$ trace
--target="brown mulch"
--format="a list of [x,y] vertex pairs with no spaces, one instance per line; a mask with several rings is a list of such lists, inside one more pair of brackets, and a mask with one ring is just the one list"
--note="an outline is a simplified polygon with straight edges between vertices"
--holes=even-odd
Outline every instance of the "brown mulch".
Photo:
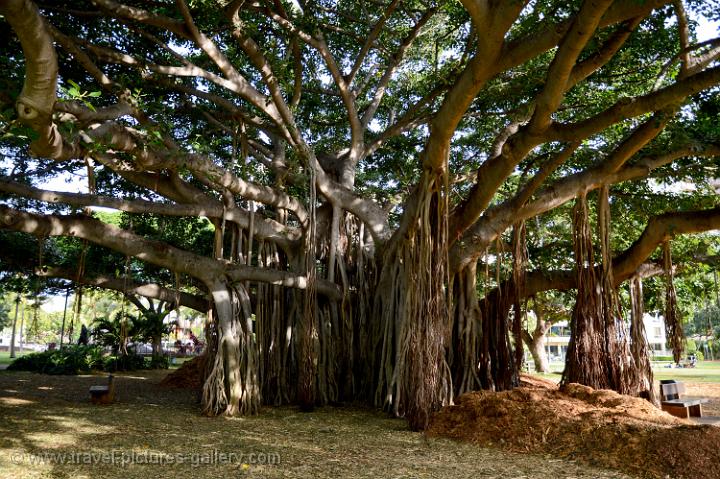
[[448,406],[435,415],[428,430],[430,436],[452,438],[475,443],[481,446],[495,446],[508,450],[548,454],[592,465],[613,468],[641,478],[670,478],[717,479],[720,475],[720,427],[696,424],[667,414],[643,399],[620,395],[613,391],[593,389],[572,383],[561,391],[554,382],[523,375],[523,386],[512,391],[500,392],[480,391],[461,395],[454,406]]
[[188,389],[198,390],[202,388],[202,379],[206,364],[206,355],[200,355],[189,361],[184,362],[177,370],[167,375],[160,383],[161,386],[173,388]]

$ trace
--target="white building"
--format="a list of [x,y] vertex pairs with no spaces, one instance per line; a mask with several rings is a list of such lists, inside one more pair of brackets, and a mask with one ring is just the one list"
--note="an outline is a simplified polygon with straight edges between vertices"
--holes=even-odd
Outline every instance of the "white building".
[[[650,350],[653,356],[671,356],[672,352],[667,349],[664,320],[663,316],[657,314],[653,315],[645,313],[643,320],[647,340],[648,340]],[[563,321],[557,323],[552,326],[546,338],[546,349],[549,359],[555,361],[564,361],[565,359],[570,338],[570,327],[568,321]]]
[[[12,333],[12,328],[6,328],[0,332],[0,351],[8,350],[11,341]],[[16,337],[16,340],[20,339]]]
[[651,350],[655,356],[672,356],[672,351],[667,349],[667,341],[665,327],[664,317],[658,314],[652,315],[645,313],[643,320],[649,345]]
[[[12,327],[10,326],[1,331],[0,332],[0,351],[10,351],[12,335]],[[15,344],[16,352],[21,352],[21,340],[19,328],[19,324],[16,330],[15,340]],[[24,338],[23,338],[22,351],[33,350],[37,350],[38,346],[33,344],[24,344]]]

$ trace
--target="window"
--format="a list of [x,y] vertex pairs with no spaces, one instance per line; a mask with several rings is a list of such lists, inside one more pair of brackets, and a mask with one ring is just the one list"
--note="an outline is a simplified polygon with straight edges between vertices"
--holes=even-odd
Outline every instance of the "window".
[[654,337],[658,338],[661,337],[662,337],[662,329],[659,327],[654,327],[653,332]]

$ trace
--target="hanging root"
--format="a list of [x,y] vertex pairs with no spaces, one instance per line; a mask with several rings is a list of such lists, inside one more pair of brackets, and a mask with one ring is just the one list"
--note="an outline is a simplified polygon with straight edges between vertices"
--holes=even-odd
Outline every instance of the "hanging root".
[[432,413],[452,400],[451,378],[445,355],[445,346],[447,333],[448,309],[445,295],[447,255],[447,175],[425,171],[419,186],[416,219],[394,249],[386,256],[378,288],[379,300],[374,309],[380,316],[382,343],[379,366],[379,381],[376,398],[384,394],[385,402],[395,413],[406,417],[413,431],[426,428]]
[[573,237],[577,283],[577,299],[572,313],[571,336],[567,352],[566,363],[561,384],[578,383],[598,389],[609,389],[609,384],[605,358],[605,323],[603,319],[604,311],[600,289],[595,267],[591,233],[588,215],[586,195],[577,197],[573,215]]
[[[456,395],[479,389],[502,391],[512,389],[520,384],[509,334],[510,328],[510,308],[519,301],[513,297],[514,288],[500,288],[500,267],[499,262],[496,272],[496,287],[488,292],[486,288],[490,281],[490,276],[486,252],[485,270],[482,278],[483,300],[477,301],[477,264],[473,263],[457,274],[451,285],[450,292],[453,301],[451,305],[452,333],[451,346],[448,350],[448,357],[453,379],[454,391]],[[522,341],[519,349],[522,353]]]
[[676,291],[674,285],[674,275],[670,245],[669,241],[663,242],[663,264],[665,272],[666,284],[665,319],[666,335],[673,351],[673,358],[675,363],[679,363],[683,355],[685,338],[680,315],[677,305]]
[[509,333],[510,329],[509,318],[510,309],[513,303],[509,288],[502,288],[498,286],[487,294],[481,302],[481,351],[479,357],[479,375],[481,382],[481,388],[498,391],[509,390],[519,385],[519,379],[513,356],[513,351]]
[[[608,187],[604,186],[600,191],[598,201],[598,232],[601,248],[601,262],[600,277],[596,274],[597,269],[594,263],[592,239],[587,212],[587,202],[584,196],[577,199],[573,223],[578,292],[572,320],[572,331],[563,383],[577,382],[598,389],[611,389],[623,394],[652,396],[652,379],[644,336],[642,341],[635,340],[631,343],[622,315],[612,270],[611,225]],[[642,333],[642,313],[639,319],[633,316],[632,333],[634,337]]]
[[209,370],[206,374],[203,386],[202,395],[202,403],[203,407],[202,412],[204,415],[213,416],[219,415],[227,409],[228,403],[225,386],[224,353],[223,343],[216,340],[215,343],[216,348],[211,352],[209,346],[207,353],[213,362],[208,361],[207,366]]
[[611,219],[609,203],[609,190],[606,185],[600,189],[598,201],[598,234],[600,238],[602,262],[602,293],[603,316],[605,320],[605,358],[608,376],[608,383],[610,388],[622,394],[638,395],[640,391],[638,371],[633,357],[630,351],[630,342],[615,286],[612,264],[611,231]]
[[653,374],[650,359],[650,350],[643,321],[644,312],[642,279],[638,276],[630,279],[631,323],[631,351],[637,371],[638,387],[638,395],[647,399],[654,404],[659,405],[653,384]]
[[478,370],[481,334],[479,329],[480,323],[480,308],[477,299],[477,262],[473,262],[456,275],[455,279],[450,283],[449,296],[454,299],[451,303],[452,335],[451,343],[452,347],[448,348],[448,364],[452,373],[454,389],[454,394],[458,395],[481,388],[481,383]]
[[522,366],[524,355],[522,336],[522,326],[524,311],[522,300],[524,293],[528,255],[526,245],[526,230],[524,220],[514,226],[513,231],[512,244],[513,242],[512,284],[513,316],[512,329],[514,345],[514,365],[516,370],[520,370]]
[[[262,387],[262,397],[269,404],[276,406],[290,402],[295,399],[294,385],[291,375],[291,365],[290,358],[291,344],[295,339],[292,333],[292,327],[295,321],[294,307],[286,308],[286,297],[291,298],[293,293],[282,286],[263,283],[258,283],[257,287],[255,331],[259,350],[259,380]],[[274,243],[263,242],[259,249],[258,260],[260,266],[275,269],[281,269],[287,262]]]

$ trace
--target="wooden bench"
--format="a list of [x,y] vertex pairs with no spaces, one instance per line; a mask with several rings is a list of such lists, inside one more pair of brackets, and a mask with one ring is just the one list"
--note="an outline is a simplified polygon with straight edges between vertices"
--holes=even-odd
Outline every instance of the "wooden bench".
[[661,384],[661,409],[677,417],[683,418],[696,417],[702,417],[702,404],[708,402],[708,398],[690,397],[681,397],[685,392],[685,388],[684,383],[678,382],[667,383]]
[[107,385],[94,385],[89,388],[91,402],[94,404],[109,404],[113,402],[114,398],[114,379],[113,375],[109,375]]

